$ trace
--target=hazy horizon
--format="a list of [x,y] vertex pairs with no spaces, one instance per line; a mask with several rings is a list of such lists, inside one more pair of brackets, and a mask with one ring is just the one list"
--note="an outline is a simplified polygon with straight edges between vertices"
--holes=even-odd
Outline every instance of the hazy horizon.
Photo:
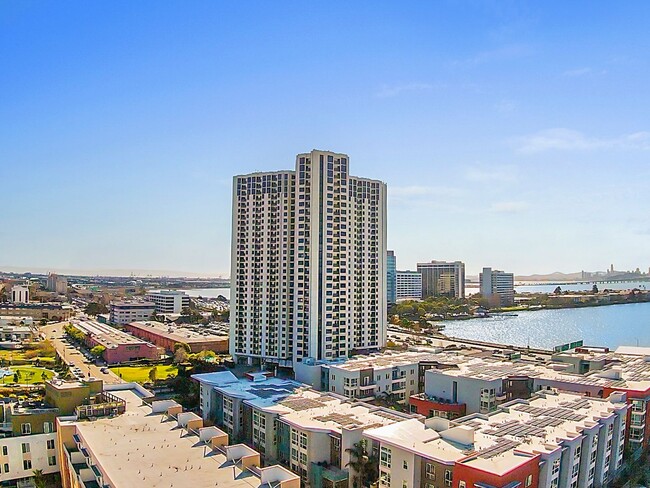
[[4,208],[0,233],[0,261],[15,268],[165,271],[202,276],[229,275],[232,175],[293,168],[296,154],[319,147],[350,155],[350,174],[382,180],[388,184],[388,248],[396,251],[398,269],[413,269],[418,261],[463,260],[470,275],[487,266],[523,275],[589,270],[649,268],[650,204],[646,191],[650,175],[650,98],[644,95],[650,75],[648,19],[650,3],[638,1],[613,5],[582,2],[379,2],[351,4],[340,2],[279,3],[259,2],[72,2],[61,4],[5,1],[0,7],[0,58],[8,68],[0,78],[0,148]]

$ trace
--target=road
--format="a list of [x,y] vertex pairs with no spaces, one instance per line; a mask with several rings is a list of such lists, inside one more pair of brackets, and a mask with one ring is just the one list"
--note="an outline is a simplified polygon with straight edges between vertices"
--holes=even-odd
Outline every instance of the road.
[[100,371],[101,367],[94,364],[87,364],[85,356],[72,343],[66,344],[63,340],[65,336],[63,328],[67,321],[41,327],[40,330],[41,335],[50,340],[63,359],[72,367],[76,366],[80,368],[84,375],[101,379],[107,384],[115,384],[123,382],[119,377],[112,372],[104,373]]

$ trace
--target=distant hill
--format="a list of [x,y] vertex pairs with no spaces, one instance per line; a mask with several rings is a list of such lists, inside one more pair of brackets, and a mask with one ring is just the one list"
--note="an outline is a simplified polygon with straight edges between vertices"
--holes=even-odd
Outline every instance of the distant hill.
[[582,279],[582,272],[568,273],[563,273],[558,271],[553,273],[545,274],[521,275],[517,275],[514,280],[521,281],[550,281],[554,282],[569,281],[576,281]]

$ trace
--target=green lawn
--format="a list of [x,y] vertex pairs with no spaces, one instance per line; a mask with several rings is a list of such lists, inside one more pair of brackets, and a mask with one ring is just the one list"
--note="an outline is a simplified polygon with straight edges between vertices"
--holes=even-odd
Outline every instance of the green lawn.
[[[111,371],[122,378],[125,382],[132,382],[145,383],[150,381],[149,377],[149,373],[152,367],[150,366],[131,366],[127,367],[110,367]],[[173,365],[157,365],[156,368],[158,380],[162,380],[167,378],[171,375],[177,375],[177,366]]]
[[[42,368],[38,368],[27,366],[13,366],[9,368],[15,372],[19,372],[18,383],[21,384],[32,384],[42,382],[51,379],[54,375],[53,371]],[[1,381],[6,384],[14,382],[14,376],[6,376]]]

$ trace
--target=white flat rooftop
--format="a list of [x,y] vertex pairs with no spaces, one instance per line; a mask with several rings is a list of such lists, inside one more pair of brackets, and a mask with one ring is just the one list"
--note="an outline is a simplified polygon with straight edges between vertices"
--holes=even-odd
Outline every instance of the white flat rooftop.
[[62,422],[63,425],[75,424],[82,443],[91,453],[102,471],[110,478],[111,486],[129,488],[135,486],[174,488],[213,486],[232,487],[260,487],[260,479],[248,472],[243,472],[227,461],[225,455],[217,451],[212,452],[200,442],[197,436],[187,435],[185,431],[178,428],[175,420],[163,421],[164,416],[152,414],[150,406],[143,406],[141,399],[131,390],[111,392],[127,402],[126,413],[117,417],[78,422]]

